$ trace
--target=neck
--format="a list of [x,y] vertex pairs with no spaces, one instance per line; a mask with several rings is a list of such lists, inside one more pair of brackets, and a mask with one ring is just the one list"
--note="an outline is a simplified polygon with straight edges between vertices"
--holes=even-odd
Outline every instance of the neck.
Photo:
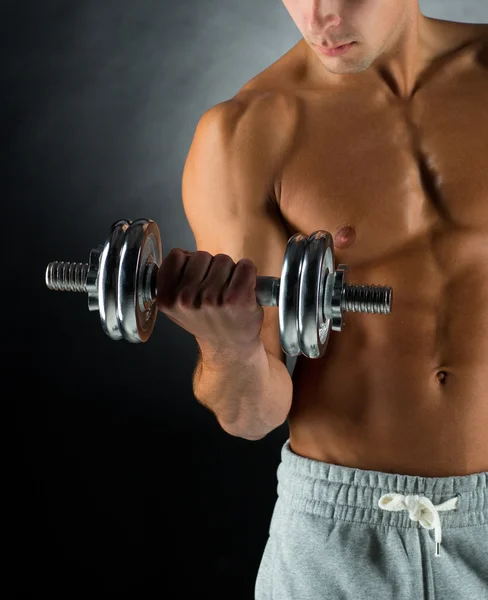
[[308,72],[318,84],[319,80],[328,85],[343,85],[382,81],[399,97],[409,97],[414,93],[421,75],[446,46],[445,36],[449,29],[449,23],[426,17],[421,14],[418,4],[412,3],[410,9],[398,23],[395,29],[382,46],[372,56],[368,56],[368,52],[375,52],[359,41],[358,52],[366,52],[354,62],[346,55],[343,62],[329,63],[331,70],[327,70],[327,61],[334,61],[338,59],[323,59],[303,40]]
[[404,23],[399,22],[396,31],[392,33],[391,40],[381,54],[371,66],[372,74],[386,82],[397,96],[410,97],[417,85],[420,76],[433,59],[433,50],[436,43],[436,32],[431,20],[421,14],[417,4],[412,4],[412,14],[406,14]]

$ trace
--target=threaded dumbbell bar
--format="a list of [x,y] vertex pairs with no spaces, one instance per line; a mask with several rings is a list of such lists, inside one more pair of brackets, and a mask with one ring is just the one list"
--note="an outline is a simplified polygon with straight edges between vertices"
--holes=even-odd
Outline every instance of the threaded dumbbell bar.
[[[257,276],[256,287],[256,301],[263,306],[277,306],[279,310],[280,338],[283,351],[290,356],[303,354],[309,358],[321,358],[325,353],[331,328],[341,332],[344,325],[343,312],[386,314],[391,313],[392,289],[388,287],[353,285],[346,284],[345,277],[349,265],[339,265],[335,271],[333,239],[330,233],[319,230],[307,237],[299,233],[291,237],[286,248],[281,277]],[[146,342],[152,333],[157,315],[157,275],[162,259],[162,247],[158,225],[150,219],[139,219],[135,221],[121,220],[115,222],[105,243],[91,250],[88,263],[50,262],[46,269],[45,278],[47,288],[57,291],[84,292],[88,294],[88,307],[90,311],[99,310],[103,330],[113,340],[125,339],[133,343]]]

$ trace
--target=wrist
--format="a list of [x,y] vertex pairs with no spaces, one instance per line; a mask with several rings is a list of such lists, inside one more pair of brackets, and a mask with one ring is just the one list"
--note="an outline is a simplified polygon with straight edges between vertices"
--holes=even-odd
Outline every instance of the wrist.
[[202,360],[206,365],[218,364],[216,365],[227,364],[233,364],[237,362],[247,361],[260,354],[265,349],[260,339],[252,344],[244,346],[243,345],[227,347],[223,346],[216,347],[205,341],[197,339],[197,343],[200,349]]

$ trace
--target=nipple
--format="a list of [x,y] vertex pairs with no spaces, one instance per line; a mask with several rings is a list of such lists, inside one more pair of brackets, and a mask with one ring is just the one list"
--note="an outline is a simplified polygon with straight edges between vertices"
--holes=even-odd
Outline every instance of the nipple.
[[356,239],[356,232],[354,226],[350,225],[340,227],[335,236],[334,241],[334,245],[338,248],[342,249],[347,248],[353,245]]

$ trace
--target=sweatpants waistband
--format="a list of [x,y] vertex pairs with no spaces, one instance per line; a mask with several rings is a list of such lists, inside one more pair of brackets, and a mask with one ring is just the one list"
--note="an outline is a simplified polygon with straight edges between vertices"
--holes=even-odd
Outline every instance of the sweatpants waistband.
[[[446,510],[442,516],[442,528],[463,527],[488,523],[488,471],[464,476],[436,477],[422,477],[365,470],[336,465],[304,457],[292,452],[289,438],[284,444],[281,451],[281,461],[277,470],[278,485],[277,489],[281,510],[302,512],[337,519],[371,524],[375,523],[414,529],[419,526],[412,517],[412,511],[388,508],[388,501],[391,494],[396,498],[402,497],[425,498],[437,507],[455,499],[455,509]],[[383,507],[379,504],[382,498]]]

